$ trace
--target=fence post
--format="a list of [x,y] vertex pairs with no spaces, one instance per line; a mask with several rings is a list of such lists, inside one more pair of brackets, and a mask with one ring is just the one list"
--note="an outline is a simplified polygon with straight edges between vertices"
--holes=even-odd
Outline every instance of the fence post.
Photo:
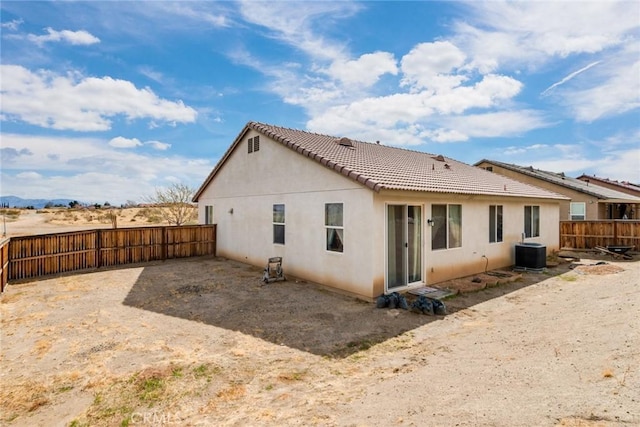
[[99,268],[102,266],[101,251],[101,230],[99,229],[97,230],[96,231],[96,240],[95,244],[96,250],[96,267]]
[[168,246],[167,231],[166,227],[162,227],[162,254],[161,256],[163,261],[167,259],[168,253]]
[[618,220],[614,219],[613,220],[613,225],[614,243],[612,244],[617,245],[618,245],[618,230],[617,226],[618,224]]

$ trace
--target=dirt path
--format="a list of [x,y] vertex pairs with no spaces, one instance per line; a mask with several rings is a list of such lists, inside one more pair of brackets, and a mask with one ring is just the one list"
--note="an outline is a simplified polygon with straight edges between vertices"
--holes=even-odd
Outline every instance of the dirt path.
[[[493,293],[494,297],[424,324],[376,345],[359,347],[339,357],[327,357],[272,338],[268,322],[241,331],[212,320],[175,316],[168,308],[142,307],[140,288],[154,284],[170,292],[179,288],[181,280],[190,280],[188,286],[201,286],[200,293],[174,293],[173,303],[188,309],[196,298],[207,298],[206,287],[232,283],[222,270],[260,292],[252,267],[234,263],[217,264],[204,260],[184,260],[140,267],[61,277],[11,286],[0,298],[1,330],[0,421],[10,426],[57,425],[91,426],[132,425],[182,425],[264,426],[287,425],[358,426],[414,425],[419,426],[483,426],[554,425],[579,426],[640,425],[640,316],[640,262],[609,262],[607,276],[585,266],[519,289],[517,283],[461,297],[460,302]],[[315,298],[324,311],[316,311],[317,334],[339,342],[357,329],[358,320],[341,321],[341,314],[362,303],[340,299],[320,299],[330,294],[321,290]],[[368,306],[358,319],[378,318],[388,325],[420,315]],[[279,330],[297,333],[313,324],[296,322],[303,313],[283,315]],[[279,282],[277,286],[305,297],[308,290]],[[253,308],[244,304],[233,309],[250,313]]]

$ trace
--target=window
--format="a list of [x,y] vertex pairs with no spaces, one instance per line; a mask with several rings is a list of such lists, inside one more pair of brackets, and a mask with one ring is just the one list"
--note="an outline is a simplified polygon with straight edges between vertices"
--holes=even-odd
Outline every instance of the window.
[[489,205],[489,239],[490,243],[501,242],[503,241],[503,206],[499,205]]
[[285,204],[273,204],[273,244],[285,244]]
[[248,153],[256,152],[259,151],[260,145],[259,136],[256,136],[256,137],[248,139]]
[[213,224],[213,206],[208,205],[206,206],[205,207],[205,224]]
[[327,203],[325,206],[325,218],[326,240],[326,250],[336,252],[343,252],[344,231],[343,222],[343,203]]
[[526,238],[535,237],[540,237],[540,232],[539,227],[540,217],[539,206],[525,206],[525,217],[524,230]]
[[431,220],[433,221],[432,236],[432,250],[441,249],[454,248],[461,247],[462,243],[461,205],[453,204],[451,205],[432,205],[432,209]]
[[570,204],[570,220],[574,221],[577,220],[585,220],[586,218],[586,203],[584,202],[573,202],[571,203]]

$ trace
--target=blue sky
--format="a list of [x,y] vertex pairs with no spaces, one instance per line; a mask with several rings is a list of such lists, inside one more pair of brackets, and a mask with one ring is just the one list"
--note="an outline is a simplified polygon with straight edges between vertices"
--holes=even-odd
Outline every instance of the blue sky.
[[309,2],[173,2],[163,1],[21,2],[1,1],[1,194],[32,198],[69,198],[90,202],[120,204],[128,200],[139,201],[157,189],[179,182],[197,188],[248,120],[441,154],[471,164],[486,158],[578,176],[583,173],[640,183],[640,3],[636,1],[474,2],[327,1]]

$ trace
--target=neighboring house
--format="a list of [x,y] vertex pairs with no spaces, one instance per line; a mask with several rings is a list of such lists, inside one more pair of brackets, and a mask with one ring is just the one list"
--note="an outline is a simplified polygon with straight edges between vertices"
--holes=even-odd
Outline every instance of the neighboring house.
[[576,178],[582,181],[595,184],[604,187],[622,192],[636,197],[640,197],[640,185],[634,184],[630,182],[626,181],[622,181],[612,180],[605,178],[601,178],[584,174]]
[[526,167],[484,159],[474,165],[489,171],[564,195],[571,200],[560,202],[560,220],[598,220],[621,219],[638,219],[638,209],[640,205],[640,197],[634,196],[624,192],[605,187],[592,182],[569,177],[562,173],[557,173],[536,169],[532,167]]
[[372,299],[384,292],[401,291],[514,264],[515,244],[523,240],[540,243],[550,251],[559,249],[559,203],[565,197],[442,156],[263,124],[248,122],[193,197],[199,206],[199,222],[217,224],[217,253],[222,256],[264,267],[269,257],[282,256],[285,274],[322,284],[365,299]]

